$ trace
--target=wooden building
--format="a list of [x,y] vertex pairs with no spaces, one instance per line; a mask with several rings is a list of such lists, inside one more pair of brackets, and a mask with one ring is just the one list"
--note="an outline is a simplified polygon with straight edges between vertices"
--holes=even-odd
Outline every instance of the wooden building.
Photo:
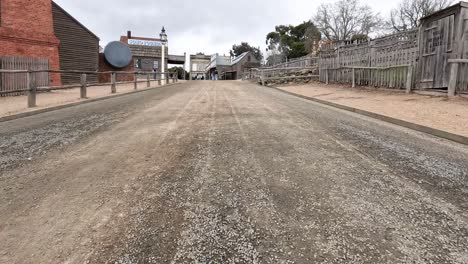
[[247,70],[253,68],[257,68],[261,66],[261,63],[253,56],[251,52],[245,52],[237,57],[233,58],[226,56],[213,55],[210,63],[206,68],[208,79],[213,79],[214,74],[217,73],[218,77],[217,79],[226,80],[236,80],[242,78],[242,73]]
[[[458,69],[460,74],[451,74],[451,66],[448,60],[459,59],[468,59],[468,3],[461,2],[457,4],[429,16],[422,18],[421,23],[420,33],[418,73],[418,81],[417,86],[421,89],[444,89],[448,87],[451,75],[455,78],[458,78],[454,76],[464,77],[468,68],[462,66]],[[457,86],[458,90],[467,90],[467,85],[466,81],[458,80],[459,82]]]
[[232,64],[232,71],[231,76],[227,75],[226,78],[227,79],[237,80],[242,78],[242,73],[251,69],[260,67],[261,65],[260,61],[255,58],[251,52],[246,52],[233,59]]
[[[97,71],[99,63],[99,38],[62,8],[54,2],[52,2],[53,23],[55,36],[59,39],[60,43],[59,48],[59,52],[60,70],[66,70],[91,71]],[[62,84],[80,83],[80,74],[62,74]],[[96,75],[88,75],[88,82],[97,82],[98,76]]]

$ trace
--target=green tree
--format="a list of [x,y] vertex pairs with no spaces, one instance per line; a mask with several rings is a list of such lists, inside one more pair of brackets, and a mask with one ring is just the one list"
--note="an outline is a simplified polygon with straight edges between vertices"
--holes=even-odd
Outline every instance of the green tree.
[[271,52],[270,56],[278,57],[279,55],[289,59],[301,57],[313,52],[316,48],[321,38],[321,35],[319,31],[312,21],[306,21],[296,26],[290,25],[280,25],[275,27],[275,31],[268,33],[266,37],[267,51]]
[[239,45],[234,44],[232,48],[230,51],[230,56],[232,56],[236,57],[246,52],[251,52],[256,59],[260,62],[263,60],[263,55],[258,46],[258,48],[250,46],[248,42],[241,42],[241,44]]
[[189,77],[189,73],[186,71],[185,71],[183,67],[171,67],[173,68],[169,68],[168,71],[172,73],[177,73],[178,77],[178,79],[184,79],[184,73],[186,81]]

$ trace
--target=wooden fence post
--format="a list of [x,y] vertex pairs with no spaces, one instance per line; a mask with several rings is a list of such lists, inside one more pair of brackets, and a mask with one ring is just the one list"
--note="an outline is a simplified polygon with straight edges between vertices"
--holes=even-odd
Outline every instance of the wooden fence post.
[[356,84],[355,72],[355,68],[353,66],[352,71],[352,88],[355,88]]
[[148,89],[151,85],[150,79],[150,75],[148,72],[147,77],[147,87]]
[[261,70],[261,80],[262,86],[265,86],[265,78],[264,80],[265,77],[264,70]]
[[134,90],[137,90],[138,88],[138,76],[137,72],[134,72]]
[[82,99],[86,99],[87,97],[87,75],[85,74],[81,74],[80,85],[81,83],[80,92],[80,98]]
[[413,81],[413,66],[411,65],[409,65],[408,68],[406,84],[406,93],[411,93]]
[[111,93],[114,94],[117,92],[116,87],[116,72],[112,72],[111,75]]
[[329,83],[329,72],[328,68],[326,69],[325,70],[325,76],[326,74],[325,79],[325,84],[328,85]]
[[454,97],[456,93],[456,87],[458,78],[459,64],[460,63],[454,62],[451,63],[450,76],[448,88],[448,96],[450,97]]
[[37,88],[35,80],[35,76],[33,72],[29,72],[27,73],[28,89],[28,107],[30,108],[35,107],[37,106],[36,101]]

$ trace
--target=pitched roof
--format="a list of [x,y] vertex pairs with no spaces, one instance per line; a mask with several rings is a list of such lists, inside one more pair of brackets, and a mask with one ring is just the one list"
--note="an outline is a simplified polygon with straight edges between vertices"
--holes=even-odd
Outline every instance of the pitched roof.
[[246,55],[250,53],[251,52],[245,52],[240,55],[236,57],[232,60],[231,65],[234,65],[243,59]]
[[69,17],[81,27],[92,35],[97,39],[100,40],[100,38],[90,30],[81,23],[65,10],[54,1],[52,1],[52,4],[56,6],[58,8],[65,14]]

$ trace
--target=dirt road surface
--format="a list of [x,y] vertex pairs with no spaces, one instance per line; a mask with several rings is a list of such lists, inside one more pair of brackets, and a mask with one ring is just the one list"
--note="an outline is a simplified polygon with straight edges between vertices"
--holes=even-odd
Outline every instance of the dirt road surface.
[[0,124],[0,263],[468,263],[468,148],[464,146],[317,104],[267,88],[240,82],[205,82],[186,83],[20,119]]

